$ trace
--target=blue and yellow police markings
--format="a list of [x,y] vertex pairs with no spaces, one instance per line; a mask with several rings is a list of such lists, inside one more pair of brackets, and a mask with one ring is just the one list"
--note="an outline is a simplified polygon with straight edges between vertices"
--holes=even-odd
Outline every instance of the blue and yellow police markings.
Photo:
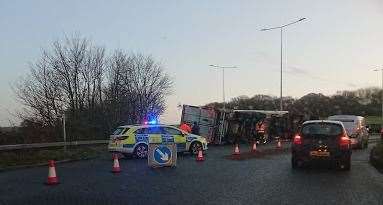
[[140,142],[144,142],[148,143],[149,141],[149,135],[147,134],[137,134],[135,137],[136,143]]
[[190,142],[197,139],[197,137],[189,136],[187,136],[186,141],[189,142]]
[[175,141],[173,136],[171,135],[161,135],[162,143],[174,143]]

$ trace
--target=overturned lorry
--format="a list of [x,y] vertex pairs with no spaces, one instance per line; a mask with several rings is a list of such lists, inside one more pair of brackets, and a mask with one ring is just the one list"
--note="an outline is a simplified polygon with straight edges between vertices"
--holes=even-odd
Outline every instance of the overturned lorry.
[[200,135],[205,137],[209,143],[213,144],[236,143],[244,141],[257,141],[261,143],[266,143],[278,138],[291,138],[296,130],[295,124],[292,119],[290,119],[288,111],[249,110],[227,109],[225,110],[212,107],[202,106],[183,105],[181,120],[181,123],[186,123],[191,126],[195,123],[199,124],[200,131]]

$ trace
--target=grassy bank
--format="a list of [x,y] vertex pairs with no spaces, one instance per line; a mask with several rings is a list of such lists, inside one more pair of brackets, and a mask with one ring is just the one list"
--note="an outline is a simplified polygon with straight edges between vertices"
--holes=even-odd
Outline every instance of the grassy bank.
[[108,155],[107,149],[106,145],[89,145],[85,146],[76,146],[68,147],[66,153],[62,147],[58,148],[41,149],[32,149],[16,150],[6,151],[0,152],[0,169],[4,169],[9,168],[22,166],[35,165],[46,163],[49,160],[54,160],[58,161],[65,160],[77,160],[86,159],[104,156]]
[[381,142],[380,142],[371,150],[370,157],[370,163],[377,169],[381,172],[383,173],[383,143]]

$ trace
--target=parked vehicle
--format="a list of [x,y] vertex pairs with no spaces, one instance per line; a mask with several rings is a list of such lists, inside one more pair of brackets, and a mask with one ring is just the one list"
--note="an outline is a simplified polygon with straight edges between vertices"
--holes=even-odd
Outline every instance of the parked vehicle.
[[360,116],[348,115],[336,115],[328,117],[328,120],[338,121],[342,122],[346,130],[348,135],[351,139],[351,143],[353,148],[356,148],[363,149],[368,147],[368,142],[369,134],[368,129],[366,125],[365,118]]
[[298,134],[293,139],[291,164],[292,162],[292,168],[296,169],[308,163],[324,162],[328,162],[343,170],[350,170],[351,166],[351,156],[352,152],[350,139],[347,134],[344,125],[338,121],[331,121],[315,120],[313,121],[308,121],[304,122]]
[[195,155],[200,150],[207,150],[207,140],[203,137],[184,132],[176,127],[165,125],[153,124],[155,125],[133,125],[121,126],[116,129],[110,137],[108,148],[109,152],[119,152],[125,155],[129,155],[133,154],[139,158],[146,158],[148,151],[148,146],[149,138],[153,136],[170,136],[174,137],[174,141],[177,146],[177,152],[190,152]]

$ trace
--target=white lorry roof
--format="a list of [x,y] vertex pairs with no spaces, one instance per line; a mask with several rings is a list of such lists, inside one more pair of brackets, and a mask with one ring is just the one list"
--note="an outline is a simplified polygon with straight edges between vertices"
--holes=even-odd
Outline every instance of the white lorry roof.
[[265,114],[278,115],[282,115],[290,113],[287,111],[278,111],[262,110],[233,110],[233,112],[251,113],[260,113]]

